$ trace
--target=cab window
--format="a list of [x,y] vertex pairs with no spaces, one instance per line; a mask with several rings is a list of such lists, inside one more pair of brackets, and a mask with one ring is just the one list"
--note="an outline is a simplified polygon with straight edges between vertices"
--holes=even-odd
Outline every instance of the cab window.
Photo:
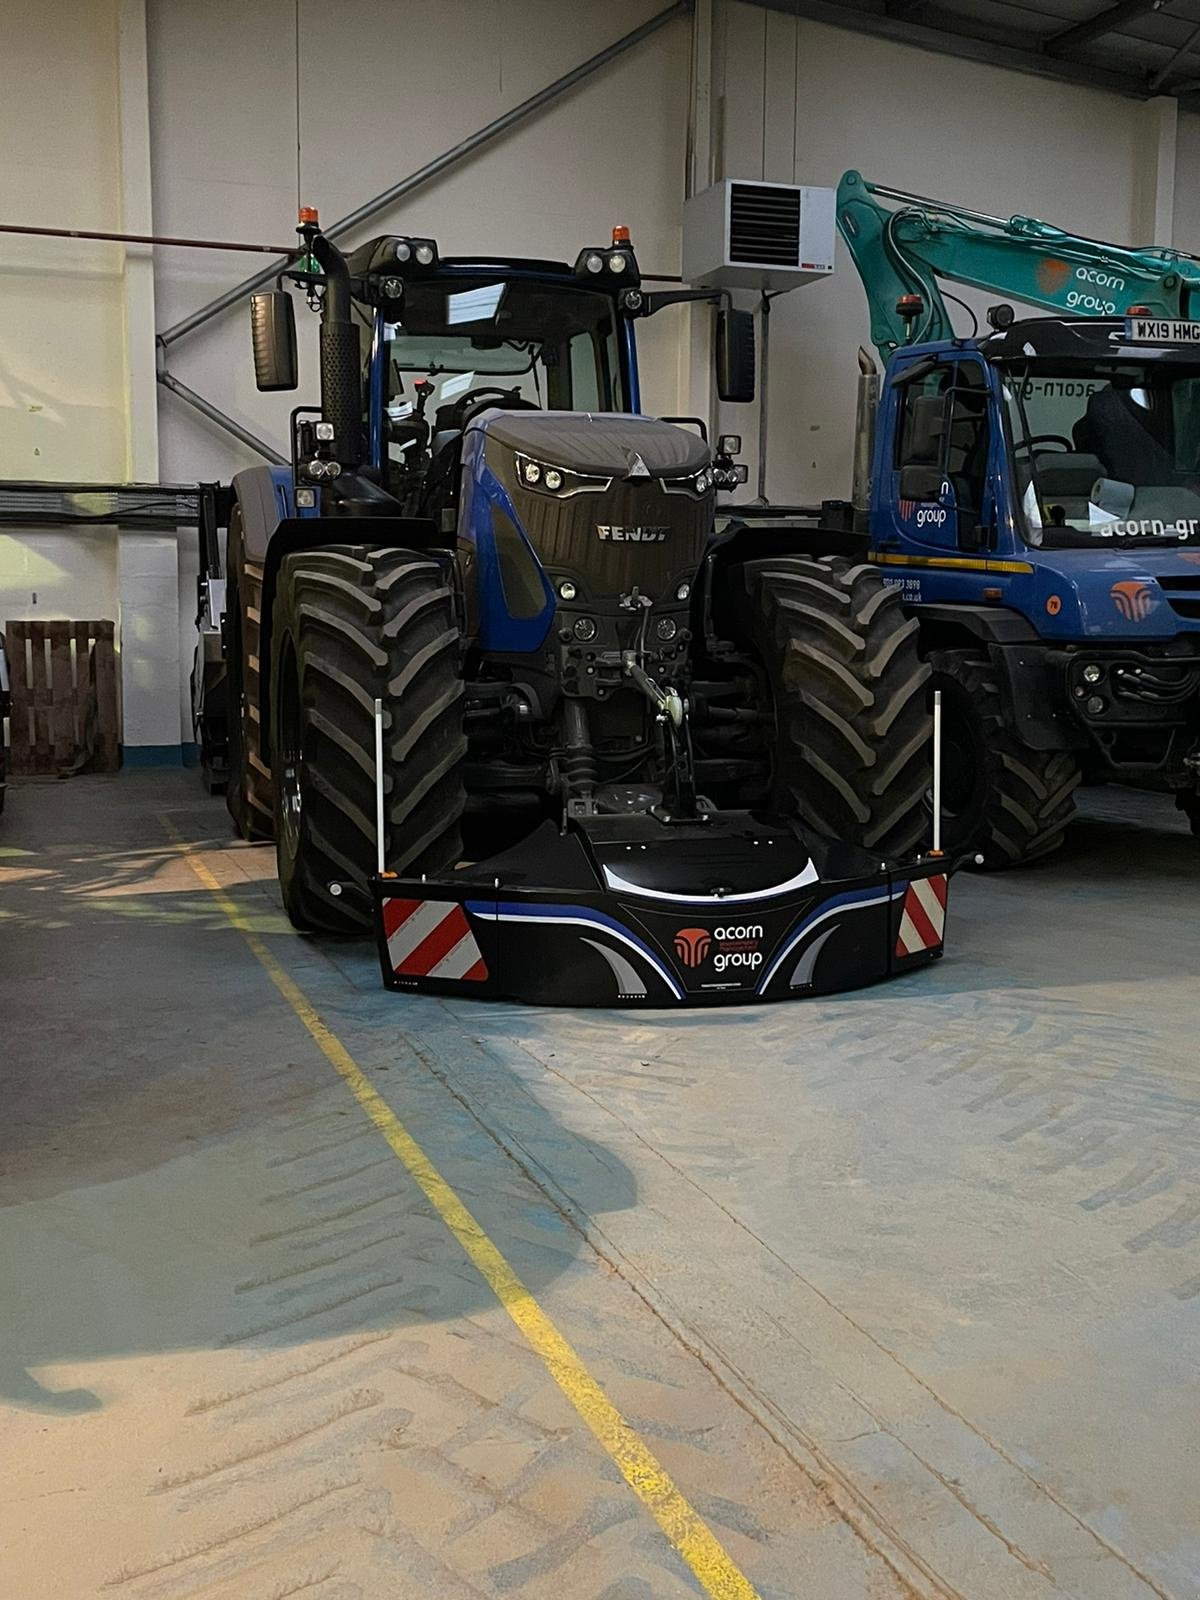
[[936,468],[952,486],[957,510],[978,515],[982,511],[989,449],[988,393],[982,369],[976,362],[960,361],[939,366],[904,388],[897,439],[896,467],[918,465]]

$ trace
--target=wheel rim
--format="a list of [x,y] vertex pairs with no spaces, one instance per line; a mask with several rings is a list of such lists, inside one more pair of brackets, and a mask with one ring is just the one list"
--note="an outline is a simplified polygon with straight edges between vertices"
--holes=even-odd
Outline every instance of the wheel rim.
[[288,855],[294,857],[298,853],[303,817],[303,775],[304,761],[300,702],[294,655],[290,648],[281,664],[283,669],[279,688],[277,729],[279,776],[279,812],[282,837]]

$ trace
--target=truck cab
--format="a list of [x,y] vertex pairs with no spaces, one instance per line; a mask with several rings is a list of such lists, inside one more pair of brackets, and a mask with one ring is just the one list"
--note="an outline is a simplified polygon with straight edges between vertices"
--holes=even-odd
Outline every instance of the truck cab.
[[888,360],[876,417],[868,520],[871,554],[913,609],[947,714],[949,835],[956,846],[981,848],[994,865],[1037,856],[1059,843],[1078,781],[1117,778],[1173,789],[1194,823],[1200,742],[1200,352],[1187,343],[1162,343],[1155,323],[1131,318],[1013,320],[1002,307],[998,325],[988,336],[901,345]]

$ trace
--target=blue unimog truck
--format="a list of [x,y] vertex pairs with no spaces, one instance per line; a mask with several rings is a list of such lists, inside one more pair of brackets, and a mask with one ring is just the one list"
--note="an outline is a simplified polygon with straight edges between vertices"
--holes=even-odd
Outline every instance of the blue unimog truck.
[[[838,223],[867,289],[874,340],[886,363],[882,378],[863,352],[853,524],[868,543],[870,559],[899,587],[945,707],[945,836],[951,849],[978,850],[993,867],[1038,858],[1061,843],[1079,782],[1122,781],[1168,790],[1200,834],[1200,319],[1200,261],[1175,251],[1127,249],[1073,236],[1028,218],[998,219],[873,185],[851,172],[838,187]],[[937,280],[950,280],[1042,306],[1052,315],[1019,321],[1007,303],[990,308],[987,329],[956,337]]]

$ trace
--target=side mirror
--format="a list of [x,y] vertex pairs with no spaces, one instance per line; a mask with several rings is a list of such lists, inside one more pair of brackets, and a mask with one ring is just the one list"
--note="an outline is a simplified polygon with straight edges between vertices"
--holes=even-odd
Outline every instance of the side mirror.
[[916,501],[927,501],[939,499],[944,478],[939,467],[920,464],[911,464],[900,468],[899,493],[901,499]]
[[717,314],[716,343],[716,377],[718,397],[722,402],[748,403],[754,400],[756,376],[756,348],[753,313],[724,306]]
[[251,301],[252,336],[256,384],[260,391],[295,390],[298,385],[297,345],[294,306],[291,295],[283,290],[253,294]]

